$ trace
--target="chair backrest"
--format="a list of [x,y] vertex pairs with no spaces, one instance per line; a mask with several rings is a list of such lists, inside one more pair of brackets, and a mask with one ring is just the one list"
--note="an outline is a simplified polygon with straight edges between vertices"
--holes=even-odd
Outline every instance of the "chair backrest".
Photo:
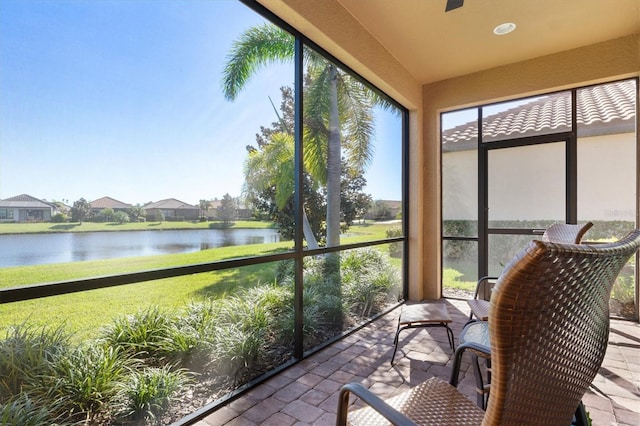
[[617,242],[608,244],[568,244],[533,241],[509,262],[496,284],[491,300],[489,319],[489,330],[491,342],[492,377],[490,396],[483,425],[522,424],[570,424],[575,410],[600,368],[607,346],[609,330],[609,299],[612,286],[619,272],[640,245],[640,230],[635,230]]
[[[549,242],[576,244],[580,243],[584,234],[594,225],[590,221],[583,224],[573,224],[559,223],[553,224],[545,230],[541,238],[542,241]],[[495,284],[495,277],[483,277],[478,282],[474,299],[490,300],[492,290]]]
[[542,241],[565,243],[573,243],[577,244],[581,242],[582,238],[587,231],[594,225],[591,221],[584,224],[571,224],[559,223],[553,224],[548,228],[547,228],[542,236]]

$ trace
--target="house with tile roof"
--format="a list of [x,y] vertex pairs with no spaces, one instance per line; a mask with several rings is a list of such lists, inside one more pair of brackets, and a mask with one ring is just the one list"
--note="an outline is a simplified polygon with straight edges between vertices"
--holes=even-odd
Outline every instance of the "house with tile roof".
[[[584,199],[598,199],[599,203],[580,206],[581,216],[590,220],[624,220],[633,215],[633,201],[622,195],[627,189],[610,183],[614,180],[635,185],[635,155],[635,86],[630,79],[608,84],[583,88],[578,91],[576,99],[577,117],[577,148],[580,159],[578,166],[578,184],[580,196]],[[491,113],[491,108],[482,121],[482,143],[547,135],[572,130],[570,92],[559,92],[546,96],[531,98],[525,103],[504,104],[504,108],[495,107],[499,112]],[[478,119],[448,128],[443,124],[442,141],[442,159],[443,175],[448,176],[443,182],[443,196],[449,197],[449,206],[454,206],[445,216],[450,220],[472,220],[477,217],[478,123]],[[556,184],[559,179],[564,179],[565,167],[565,145],[563,141],[519,148],[528,151],[525,165],[514,161],[515,148],[488,154],[489,186],[495,189],[504,188],[532,188],[531,179],[535,179],[537,188],[545,188],[551,199],[559,200],[558,205],[564,200],[564,188]],[[550,205],[532,205],[526,202],[527,212],[519,210],[519,203],[513,201],[514,190],[493,190],[490,204],[511,207],[492,210],[492,220],[507,220],[513,217],[530,220],[541,219]],[[604,164],[619,164],[613,177],[610,166],[607,172],[599,172]],[[491,170],[500,170],[501,182],[492,181]],[[604,214],[601,206],[606,206]]]
[[160,216],[169,221],[188,220],[198,220],[199,216],[199,207],[183,202],[174,198],[170,198],[148,204],[142,207],[148,220],[160,220]]
[[114,212],[121,211],[126,213],[132,206],[131,204],[125,203],[110,197],[106,196],[90,202],[89,204],[92,212],[95,214],[101,213],[100,212],[105,209],[112,209]]
[[0,200],[0,222],[43,222],[50,221],[53,216],[58,213],[58,209],[56,205],[26,194],[20,195]]

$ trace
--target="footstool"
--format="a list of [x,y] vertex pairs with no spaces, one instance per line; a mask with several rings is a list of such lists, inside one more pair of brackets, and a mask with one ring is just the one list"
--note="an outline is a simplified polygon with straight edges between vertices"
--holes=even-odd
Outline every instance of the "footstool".
[[402,306],[394,341],[394,349],[391,361],[392,366],[398,348],[399,340],[399,335],[402,330],[413,328],[432,327],[443,327],[447,330],[447,335],[451,349],[455,352],[453,332],[449,326],[452,320],[445,304],[437,301],[424,301],[426,302],[408,303]]

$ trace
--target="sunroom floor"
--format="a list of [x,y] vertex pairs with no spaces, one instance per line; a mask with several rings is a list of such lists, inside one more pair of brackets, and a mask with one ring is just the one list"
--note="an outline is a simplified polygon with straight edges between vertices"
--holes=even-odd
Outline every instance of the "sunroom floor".
[[[411,329],[403,332],[395,365],[390,365],[394,334],[400,309],[396,309],[378,320],[266,381],[198,422],[196,426],[241,425],[335,425],[339,388],[347,382],[360,382],[382,397],[395,394],[434,375],[448,381],[452,354],[444,328]],[[591,388],[583,399],[594,425],[640,425],[640,323],[612,319],[608,348],[603,365]],[[456,339],[468,317],[467,303],[463,300],[445,299],[453,321],[451,325]],[[474,402],[475,396],[473,373],[469,361],[464,360],[458,388]]]

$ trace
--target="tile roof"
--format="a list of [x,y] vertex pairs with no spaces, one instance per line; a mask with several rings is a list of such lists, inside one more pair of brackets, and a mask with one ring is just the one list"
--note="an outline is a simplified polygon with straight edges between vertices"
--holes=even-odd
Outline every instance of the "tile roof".
[[[546,96],[534,98],[529,102],[483,118],[483,137],[485,141],[524,137],[541,134],[567,131],[571,130],[571,92],[561,92]],[[578,136],[589,136],[633,132],[635,128],[635,104],[636,88],[635,79],[589,87],[578,90],[577,100],[577,120]],[[443,131],[443,145],[454,144],[447,151],[470,148],[477,140],[477,122],[473,121]]]
[[173,198],[169,198],[171,199],[166,199],[145,205],[142,209],[199,209],[198,207],[188,204]]
[[108,208],[117,209],[126,209],[131,207],[131,204],[124,203],[120,201],[114,199],[110,197],[103,197],[93,201],[89,203],[92,209],[104,209]]
[[48,208],[55,207],[53,204],[39,199],[26,194],[22,194],[20,195],[1,200],[0,201],[0,205],[4,208]]

